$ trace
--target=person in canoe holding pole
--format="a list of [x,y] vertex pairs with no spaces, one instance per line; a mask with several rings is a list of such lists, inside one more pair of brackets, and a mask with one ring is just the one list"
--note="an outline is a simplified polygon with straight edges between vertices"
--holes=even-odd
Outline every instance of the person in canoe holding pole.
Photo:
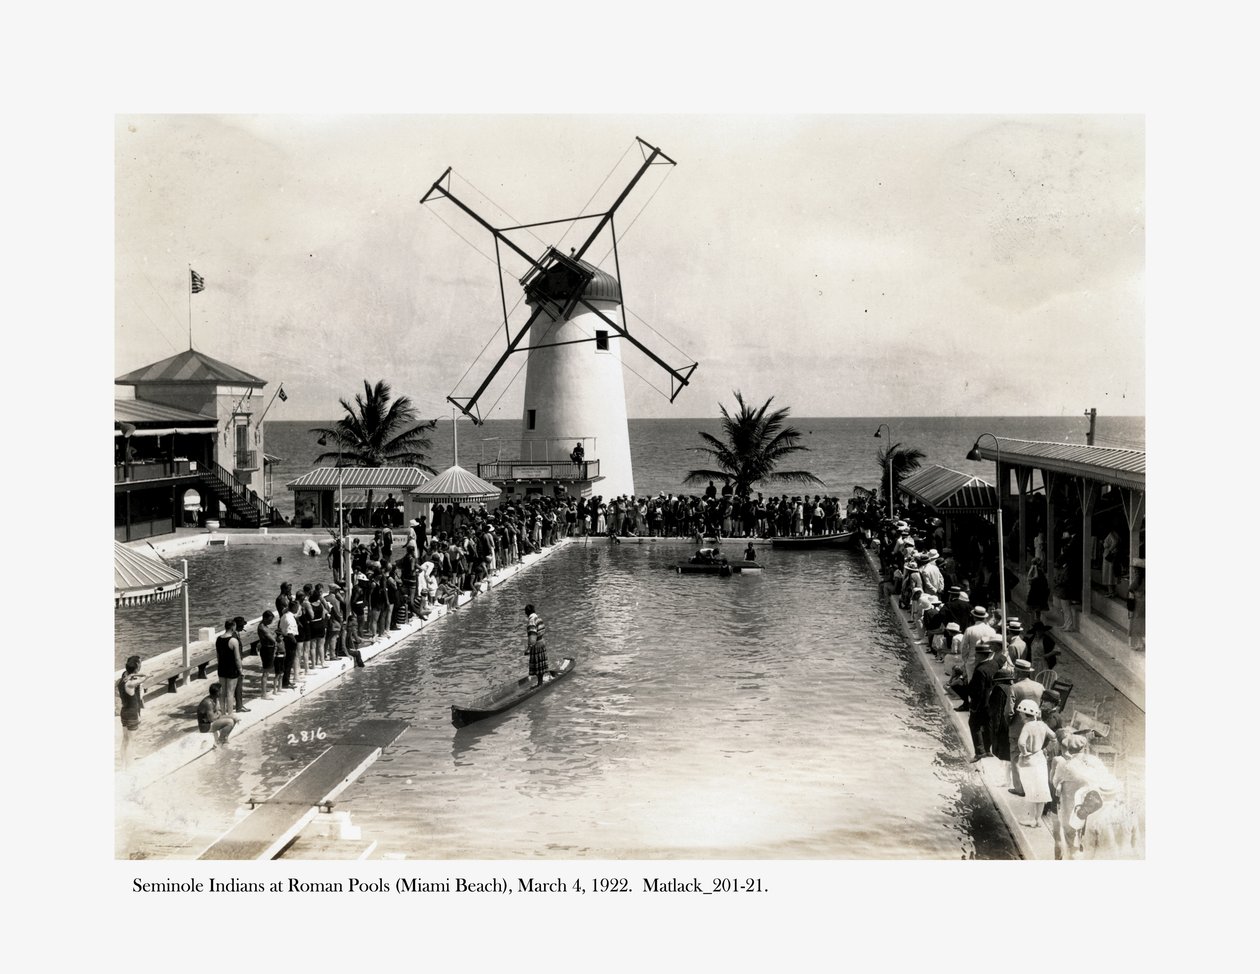
[[529,677],[536,677],[535,686],[551,680],[548,668],[545,641],[545,623],[536,612],[534,604],[527,604],[524,608],[527,619],[527,654],[529,658]]

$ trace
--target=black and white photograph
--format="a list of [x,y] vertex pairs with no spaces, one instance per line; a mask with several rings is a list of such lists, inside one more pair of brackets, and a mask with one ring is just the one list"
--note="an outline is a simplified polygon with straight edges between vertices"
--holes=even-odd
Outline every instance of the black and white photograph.
[[[913,970],[1076,962],[1104,970],[1236,967],[1248,899],[1247,472],[1252,199],[1247,24],[1224,4],[1177,14],[1131,4],[619,5],[240,4],[178,8],[142,0],[119,7],[19,7],[10,18],[7,248],[11,301],[7,605],[12,606],[9,733],[12,957],[62,968],[197,966],[644,971]],[[111,409],[114,545],[103,543],[105,439],[92,433]],[[110,672],[97,639],[113,625]]]
[[1144,119],[1134,115],[117,115],[115,127],[115,857],[126,860],[1111,860],[1145,858],[1145,610]]

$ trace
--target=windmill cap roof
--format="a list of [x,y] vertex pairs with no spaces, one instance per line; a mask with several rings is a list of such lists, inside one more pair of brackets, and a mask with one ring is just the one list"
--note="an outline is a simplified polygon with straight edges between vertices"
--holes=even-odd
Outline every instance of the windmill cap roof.
[[[602,300],[620,303],[622,299],[618,280],[614,276],[584,260],[578,259],[576,263],[593,275],[581,295],[588,300]],[[527,304],[532,302],[527,294]],[[567,259],[573,262],[573,257]]]

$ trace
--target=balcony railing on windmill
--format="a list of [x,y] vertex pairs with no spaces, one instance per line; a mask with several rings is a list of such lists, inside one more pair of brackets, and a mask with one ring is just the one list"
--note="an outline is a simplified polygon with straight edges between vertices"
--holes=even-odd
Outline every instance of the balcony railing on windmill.
[[477,475],[483,479],[493,481],[573,481],[592,480],[600,476],[600,465],[598,460],[542,462],[533,462],[526,460],[507,460],[477,464]]
[[235,470],[248,472],[257,470],[259,468],[258,455],[258,451],[254,450],[245,450],[235,452],[234,465]]
[[583,459],[591,461],[597,456],[597,439],[592,436],[569,436],[565,437],[526,437],[519,440],[511,438],[510,443],[519,445],[519,455],[515,457],[504,457],[504,437],[488,437],[482,439],[482,463],[492,460],[500,462],[545,463],[571,461],[573,451],[578,444],[582,446]]

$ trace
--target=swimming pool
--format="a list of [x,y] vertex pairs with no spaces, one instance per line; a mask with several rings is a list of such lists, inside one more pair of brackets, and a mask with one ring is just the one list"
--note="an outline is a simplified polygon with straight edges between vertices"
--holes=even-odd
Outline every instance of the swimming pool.
[[[684,550],[676,545],[618,545],[597,541],[571,544],[326,690],[292,707],[224,752],[198,761],[144,791],[142,800],[120,811],[118,855],[194,856],[228,826],[239,800],[275,790],[316,756],[323,744],[301,742],[302,729],[337,736],[364,718],[406,719],[410,728],[337,802],[385,857],[426,859],[883,858],[1009,858],[1015,855],[1008,835],[968,766],[955,733],[887,614],[860,556],[850,552],[765,552],[763,576],[678,576],[669,569]],[[505,715],[456,731],[448,707],[524,670],[522,605],[531,600],[548,621],[551,655],[575,655],[579,666],[572,678]]]
[[[249,619],[259,617],[265,608],[274,608],[274,600],[282,582],[291,581],[298,589],[303,583],[331,582],[331,573],[324,556],[312,558],[301,553],[304,536],[296,535],[289,539],[261,544],[235,543],[231,538],[226,545],[200,548],[166,557],[167,564],[179,571],[183,557],[188,560],[191,640],[196,638],[198,628],[208,626],[221,627],[226,618],[239,615]],[[178,600],[115,608],[115,668],[121,668],[130,654],[137,653],[145,659],[182,645],[182,601]]]

